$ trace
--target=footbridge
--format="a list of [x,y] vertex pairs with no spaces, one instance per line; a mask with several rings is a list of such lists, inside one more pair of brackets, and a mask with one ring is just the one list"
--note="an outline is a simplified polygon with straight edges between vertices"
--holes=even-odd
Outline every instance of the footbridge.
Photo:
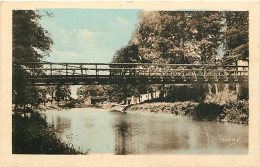
[[249,66],[228,65],[224,66],[213,65],[177,64],[162,64],[140,63],[54,63],[44,62],[40,63],[30,62],[25,62],[23,63],[13,63],[13,76],[14,78],[16,73],[20,72],[27,81],[32,84],[41,86],[44,85],[57,85],[61,84],[66,85],[105,85],[122,83],[123,84],[138,84],[142,83],[147,84],[174,84],[197,83],[216,83],[220,82],[229,83],[239,83],[248,81],[249,73]]

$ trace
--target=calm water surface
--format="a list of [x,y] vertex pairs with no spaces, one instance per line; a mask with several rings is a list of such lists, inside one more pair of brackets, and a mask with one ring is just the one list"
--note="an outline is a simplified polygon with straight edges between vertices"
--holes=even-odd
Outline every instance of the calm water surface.
[[248,126],[235,124],[213,122],[201,121],[197,121],[168,114],[158,114],[146,113],[128,112],[127,114],[121,113],[111,112],[108,110],[92,108],[76,108],[76,109],[56,111],[50,111],[42,112],[41,115],[46,118],[47,122],[57,130],[57,134],[66,142],[72,143],[76,148],[80,147],[83,151],[90,149],[89,153],[102,153],[125,154],[148,154],[191,153],[234,154],[232,153],[242,154],[246,154],[248,146]]

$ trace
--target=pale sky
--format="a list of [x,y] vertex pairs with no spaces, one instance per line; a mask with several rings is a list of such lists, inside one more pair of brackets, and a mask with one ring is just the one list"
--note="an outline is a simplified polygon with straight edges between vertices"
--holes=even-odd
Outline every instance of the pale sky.
[[38,10],[42,13],[46,11],[54,15],[51,17],[44,16],[40,21],[41,26],[50,33],[54,43],[50,57],[43,58],[44,60],[52,62],[83,62],[87,63],[91,62],[98,63],[106,63],[111,62],[116,50],[127,45],[132,36],[137,24],[139,20],[138,16],[141,10],[102,9],[42,9]]
[[[107,63],[111,62],[116,50],[127,45],[133,34],[139,21],[139,14],[142,10],[135,10],[129,9],[125,10],[115,9],[38,9],[40,13],[44,14],[46,12],[52,13],[52,17],[43,16],[40,21],[40,23],[44,29],[48,31],[54,43],[52,47],[52,51],[49,57],[45,57],[43,61],[56,62],[69,62],[92,63]],[[72,86],[72,97],[76,97],[76,93],[78,86]]]

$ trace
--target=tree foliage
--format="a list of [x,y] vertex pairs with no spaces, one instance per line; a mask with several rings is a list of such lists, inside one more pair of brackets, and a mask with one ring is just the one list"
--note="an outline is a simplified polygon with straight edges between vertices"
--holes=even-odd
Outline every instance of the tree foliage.
[[57,87],[56,85],[55,91],[55,95],[54,99],[58,102],[58,107],[60,102],[60,101],[69,100],[71,97],[71,91],[70,86],[64,86],[58,85]]
[[[236,12],[230,11],[226,12],[220,11],[145,11],[140,14],[140,20],[136,30],[128,44],[128,45],[118,50],[115,55],[112,61],[114,63],[137,63],[174,64],[222,64],[220,63],[230,64],[234,63],[235,58],[248,58],[248,12]],[[118,97],[126,98],[126,95],[133,95],[135,94],[130,92],[138,92],[138,86],[127,89],[123,88],[120,85],[116,86],[111,86],[111,92]],[[147,85],[144,89],[150,89]],[[224,53],[224,58],[221,57]]]
[[[16,106],[20,104],[25,106],[26,104],[37,105],[39,100],[39,88],[27,85],[32,85],[24,79],[24,76],[29,75],[23,68],[27,68],[16,63],[23,62],[40,62],[43,56],[48,56],[51,50],[51,46],[53,42],[49,35],[47,31],[43,29],[39,23],[41,16],[37,11],[33,10],[14,10],[12,14],[13,18],[12,37],[12,59],[14,63],[13,70],[13,102]],[[39,73],[41,71],[35,71]]]
[[225,47],[226,53],[225,51],[224,59],[226,63],[231,64],[237,59],[242,59],[244,60],[249,59],[249,32],[248,34],[249,28],[249,13],[246,11],[239,11],[241,12],[235,11],[237,12],[227,12],[225,13],[226,25],[226,33],[225,37],[226,37]]
[[12,49],[13,57],[13,61],[18,62],[39,62],[43,56],[48,56],[50,51],[51,51],[52,40],[49,36],[48,31],[44,30],[38,22],[41,17],[41,16],[37,11],[31,10],[14,10],[13,13],[13,45]]
[[210,64],[214,63],[216,58],[218,49],[223,40],[223,29],[224,25],[223,18],[223,13],[219,12],[207,12],[203,11],[193,12],[169,11],[150,11],[148,12],[143,12],[140,16],[140,22],[135,34],[130,42],[130,44],[137,46],[139,55],[138,57],[142,62],[163,63],[183,64],[186,63],[205,63]]
[[77,95],[80,102],[84,102],[88,97],[93,96],[107,96],[107,86],[103,85],[89,85],[87,86],[82,86],[77,89],[77,91],[76,95]]

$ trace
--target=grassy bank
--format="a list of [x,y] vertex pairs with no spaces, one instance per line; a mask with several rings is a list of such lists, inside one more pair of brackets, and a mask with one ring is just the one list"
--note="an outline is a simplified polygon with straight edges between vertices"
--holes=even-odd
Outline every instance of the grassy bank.
[[13,154],[88,154],[82,151],[75,149],[72,144],[67,144],[61,141],[61,139],[57,137],[53,128],[48,126],[45,120],[37,113],[32,113],[30,117],[25,117],[25,118],[18,114],[13,114],[12,119],[12,150]]
[[133,105],[128,108],[127,107],[127,111],[146,111],[156,113],[169,113],[177,115],[186,116],[191,116],[192,112],[194,109],[198,104],[198,103],[188,101],[186,102],[182,102],[168,103],[164,102],[148,103],[139,104]]
[[189,101],[183,102],[166,103],[162,102],[154,103],[146,103],[133,105],[127,108],[127,111],[146,111],[156,113],[168,113],[177,115],[190,117],[198,120],[219,121],[229,122],[243,124],[248,124],[249,112],[248,105],[249,107],[248,101],[244,100],[238,100],[234,101],[229,101],[224,104],[214,103],[216,102],[198,103]]

